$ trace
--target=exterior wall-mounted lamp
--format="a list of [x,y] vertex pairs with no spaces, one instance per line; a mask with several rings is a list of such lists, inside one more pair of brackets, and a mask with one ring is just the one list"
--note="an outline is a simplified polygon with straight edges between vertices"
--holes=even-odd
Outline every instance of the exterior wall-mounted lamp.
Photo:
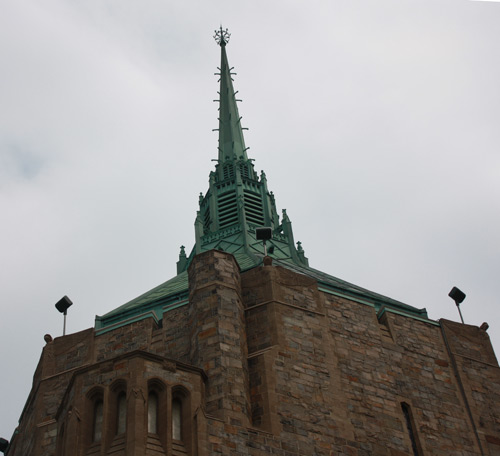
[[55,305],[56,309],[60,312],[64,314],[63,332],[63,336],[65,335],[66,331],[66,323],[67,309],[73,304],[71,300],[66,296],[65,296],[59,300]]
[[8,448],[9,444],[9,443],[6,439],[2,438],[0,438],[0,452],[5,453]]
[[462,324],[464,324],[464,322],[460,308],[460,302],[461,304],[464,300],[466,296],[461,290],[456,287],[453,287],[448,296],[452,298],[455,302],[458,309]]
[[272,238],[272,229],[269,227],[258,227],[260,228],[256,228],[256,238],[257,240],[261,240],[263,241],[264,249],[264,255],[267,256],[267,250],[266,241]]

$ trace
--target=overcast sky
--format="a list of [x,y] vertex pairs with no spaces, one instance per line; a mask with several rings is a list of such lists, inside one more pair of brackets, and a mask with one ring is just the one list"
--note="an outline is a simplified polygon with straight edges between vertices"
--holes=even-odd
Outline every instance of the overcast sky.
[[65,293],[75,302],[68,315],[68,333],[93,327],[94,319],[174,276],[181,243],[191,251],[199,192],[205,192],[217,152],[217,103],[217,68],[221,53],[211,36],[221,23],[233,33],[227,51],[242,102],[239,107],[256,170],[264,169],[280,210],[285,207],[312,267],[427,311],[432,319],[459,319],[456,307],[447,294],[456,285],[468,295],[461,307],[466,323],[478,325],[487,320],[494,347],[500,351],[500,146],[500,3],[462,0],[197,1],[135,0],[7,0],[0,2],[0,298],[1,391],[0,436],[10,440],[27,397],[46,333],[62,335],[62,317],[53,306]]

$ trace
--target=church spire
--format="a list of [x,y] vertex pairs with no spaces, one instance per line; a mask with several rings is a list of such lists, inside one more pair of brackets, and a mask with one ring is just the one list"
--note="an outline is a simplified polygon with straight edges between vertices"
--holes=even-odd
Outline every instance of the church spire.
[[222,26],[216,31],[215,38],[221,49],[221,65],[217,74],[220,76],[219,103],[219,119],[218,160],[219,164],[229,161],[244,160],[248,160],[241,123],[241,118],[238,111],[236,95],[233,87],[232,72],[233,68],[229,67],[226,51],[226,46],[229,41],[230,35],[227,29],[223,31]]
[[247,156],[242,127],[237,105],[236,93],[233,88],[232,69],[228,63],[226,47],[230,37],[229,32],[221,27],[214,36],[221,49],[221,65],[217,74],[220,78],[219,99],[218,157],[215,171],[210,172],[208,192],[199,196],[199,207],[195,222],[195,246],[187,259],[182,248],[177,265],[178,274],[186,270],[194,255],[213,249],[223,250],[233,254],[240,264],[258,265],[264,255],[264,248],[262,242],[256,238],[256,227],[271,227],[273,237],[268,242],[267,255],[303,266],[308,266],[308,261],[300,245],[300,251],[296,248],[290,220],[284,210],[281,224],[277,212],[274,195],[268,190],[266,174],[262,171],[260,176],[256,173],[251,159]]

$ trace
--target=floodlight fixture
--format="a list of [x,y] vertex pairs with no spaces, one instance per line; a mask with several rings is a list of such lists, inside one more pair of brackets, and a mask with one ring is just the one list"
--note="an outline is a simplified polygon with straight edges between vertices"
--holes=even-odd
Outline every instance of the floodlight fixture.
[[3,438],[0,438],[0,452],[5,453],[9,445],[9,441]]
[[63,336],[65,335],[66,331],[66,322],[67,310],[73,303],[66,295],[58,301],[55,305],[56,309],[61,313],[63,313],[64,317],[63,330]]
[[456,287],[453,287],[450,292],[448,296],[454,300],[458,310],[463,325],[465,323],[464,322],[462,314],[460,309],[460,305],[464,300],[466,296],[466,294]]
[[258,227],[260,228],[256,228],[256,238],[257,240],[261,240],[263,241],[264,249],[264,255],[267,256],[267,250],[266,241],[272,238],[272,231],[271,227]]

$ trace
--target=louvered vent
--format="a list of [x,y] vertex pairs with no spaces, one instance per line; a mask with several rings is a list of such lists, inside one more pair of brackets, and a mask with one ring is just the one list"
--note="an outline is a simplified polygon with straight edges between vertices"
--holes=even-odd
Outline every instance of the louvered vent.
[[249,179],[249,168],[247,164],[246,163],[242,163],[239,165],[240,173],[241,177]]
[[209,232],[210,230],[211,222],[210,211],[209,207],[207,207],[204,212],[203,216],[203,220],[204,232],[205,234]]
[[234,176],[234,167],[232,163],[227,163],[229,164],[225,164],[223,168],[223,176],[224,180],[233,178]]
[[236,199],[236,194],[234,190],[223,194],[220,197],[219,195],[218,204],[219,228],[223,228],[238,222],[238,215]]
[[248,222],[254,224],[258,226],[263,226],[264,222],[263,207],[261,195],[256,193],[245,190],[244,193],[244,202],[246,217]]

